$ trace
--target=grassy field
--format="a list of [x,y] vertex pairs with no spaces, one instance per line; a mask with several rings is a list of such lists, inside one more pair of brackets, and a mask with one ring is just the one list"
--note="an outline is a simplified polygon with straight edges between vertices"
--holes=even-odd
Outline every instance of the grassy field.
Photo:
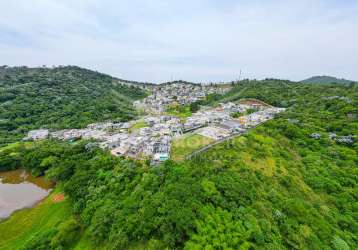
[[169,109],[165,112],[169,115],[173,115],[176,116],[180,118],[187,118],[191,116],[192,116],[192,111],[191,113],[190,108],[191,107],[187,106],[183,109]]
[[213,139],[196,134],[187,134],[182,137],[173,140],[171,152],[171,158],[175,161],[179,161],[184,160],[185,156],[196,150],[209,144],[214,141]]
[[23,209],[16,212],[8,219],[0,223],[0,249],[19,249],[24,246],[25,243],[37,234],[57,226],[61,221],[68,219],[71,215],[70,205],[68,200],[59,201],[57,202],[53,201],[54,196],[60,192],[56,189],[45,199],[33,208]]
[[134,123],[133,125],[129,130],[130,133],[140,129],[140,128],[147,127],[148,127],[148,126],[144,120],[142,119],[139,120],[135,122],[137,123]]

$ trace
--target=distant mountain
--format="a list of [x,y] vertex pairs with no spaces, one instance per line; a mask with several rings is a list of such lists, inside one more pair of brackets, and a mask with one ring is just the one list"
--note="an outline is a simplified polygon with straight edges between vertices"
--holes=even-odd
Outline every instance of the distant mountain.
[[314,76],[307,79],[300,81],[302,83],[316,84],[318,83],[327,84],[334,83],[345,84],[349,84],[354,81],[349,80],[341,78],[341,79],[335,77],[329,76]]

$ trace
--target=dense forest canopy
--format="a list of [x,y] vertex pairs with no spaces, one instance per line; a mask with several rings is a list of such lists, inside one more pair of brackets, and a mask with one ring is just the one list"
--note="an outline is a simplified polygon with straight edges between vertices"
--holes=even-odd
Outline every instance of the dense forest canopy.
[[144,97],[145,93],[138,88],[118,84],[118,80],[107,75],[73,66],[65,66],[67,67],[45,68],[9,67],[4,67],[0,68],[0,144],[6,144],[21,139],[28,130],[39,128],[48,128],[52,129],[67,128],[79,128],[96,121],[110,120],[127,120],[132,119],[137,115],[132,105],[133,100]]
[[[37,175],[44,174],[58,183],[72,202],[74,217],[48,232],[42,232],[27,243],[25,249],[56,249],[76,246],[76,234],[88,238],[93,246],[105,246],[109,249],[131,249],[139,243],[149,249],[357,249],[358,245],[358,106],[358,89],[356,84],[344,85],[308,85],[276,80],[261,81],[243,81],[233,84],[232,90],[223,96],[212,96],[204,103],[214,105],[219,102],[234,101],[244,98],[257,98],[275,106],[286,107],[287,111],[278,115],[275,119],[261,125],[245,135],[220,144],[190,160],[179,163],[168,161],[158,167],[152,167],[142,162],[113,157],[107,152],[97,149],[88,150],[85,146],[86,142],[71,144],[55,141],[47,141],[18,145],[0,151],[0,170],[24,166]],[[352,142],[337,141],[329,136],[333,133],[337,136],[351,136]],[[320,134],[319,138],[312,138],[312,133]]]

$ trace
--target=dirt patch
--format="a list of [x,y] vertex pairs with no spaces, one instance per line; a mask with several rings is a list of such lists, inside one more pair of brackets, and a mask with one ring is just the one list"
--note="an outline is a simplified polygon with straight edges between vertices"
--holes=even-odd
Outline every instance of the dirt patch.
[[65,198],[64,194],[63,193],[59,193],[59,194],[54,195],[52,199],[53,202],[55,203],[62,202]]

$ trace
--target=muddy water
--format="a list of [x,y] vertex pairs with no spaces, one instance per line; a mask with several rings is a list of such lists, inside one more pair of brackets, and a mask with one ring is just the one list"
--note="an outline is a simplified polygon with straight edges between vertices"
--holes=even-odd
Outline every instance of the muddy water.
[[12,212],[19,209],[32,206],[47,196],[51,190],[53,186],[51,182],[46,181],[43,177],[34,177],[29,173],[24,170],[18,170],[4,172],[0,172],[0,220],[10,216]]

